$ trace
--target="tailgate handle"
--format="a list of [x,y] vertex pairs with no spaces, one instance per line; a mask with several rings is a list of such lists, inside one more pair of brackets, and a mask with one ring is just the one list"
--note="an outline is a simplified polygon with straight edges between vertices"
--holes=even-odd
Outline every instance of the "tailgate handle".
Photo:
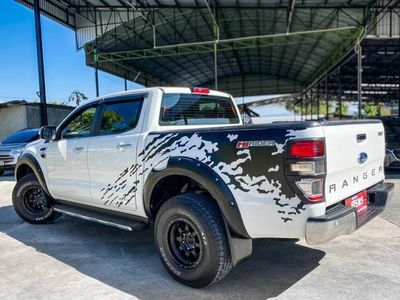
[[357,142],[361,142],[365,140],[366,140],[367,136],[366,138],[366,134],[357,134],[356,138],[357,136]]

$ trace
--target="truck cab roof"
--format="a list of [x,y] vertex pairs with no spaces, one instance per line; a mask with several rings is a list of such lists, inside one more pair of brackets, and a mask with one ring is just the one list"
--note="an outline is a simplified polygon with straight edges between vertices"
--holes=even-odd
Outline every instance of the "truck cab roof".
[[[172,93],[191,94],[193,91],[193,89],[184,87],[165,87],[159,86],[161,87],[151,87],[147,88],[135,89],[124,91],[108,94],[97,97],[93,99],[90,99],[82,103],[84,105],[92,103],[106,99],[115,97],[131,95],[151,92],[154,91],[160,91],[163,93]],[[208,90],[208,95],[214,96],[227,97],[232,98],[232,96],[228,94],[223,92],[210,89],[206,89]]]

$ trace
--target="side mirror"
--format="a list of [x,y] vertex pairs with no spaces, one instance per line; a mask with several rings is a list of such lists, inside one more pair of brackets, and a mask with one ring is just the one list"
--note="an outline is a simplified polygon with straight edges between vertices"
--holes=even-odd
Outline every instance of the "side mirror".
[[56,126],[45,126],[41,127],[39,135],[40,135],[40,138],[48,141],[51,140],[55,140],[56,136]]

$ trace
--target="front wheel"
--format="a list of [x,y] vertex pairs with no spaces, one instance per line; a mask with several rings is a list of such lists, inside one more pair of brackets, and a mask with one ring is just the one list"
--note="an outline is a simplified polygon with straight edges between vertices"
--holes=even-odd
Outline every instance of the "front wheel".
[[232,267],[231,257],[223,219],[218,207],[212,198],[202,195],[189,193],[176,196],[164,203],[157,214],[155,225],[155,239],[160,258],[170,275],[180,282],[191,287],[199,288],[214,284],[226,276]]
[[61,214],[53,210],[52,200],[44,191],[41,185],[34,174],[28,174],[19,180],[16,184],[13,191],[12,200],[14,208],[17,214],[25,221],[32,224],[41,224],[50,223],[57,219]]

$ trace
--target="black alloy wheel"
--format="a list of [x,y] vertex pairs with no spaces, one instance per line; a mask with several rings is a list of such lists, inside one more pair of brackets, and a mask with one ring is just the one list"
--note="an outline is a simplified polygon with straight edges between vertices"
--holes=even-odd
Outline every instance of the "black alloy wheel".
[[45,191],[34,174],[28,174],[17,181],[17,182],[13,190],[12,199],[14,208],[19,217],[28,223],[39,224],[51,223],[61,215],[59,212],[54,211],[54,201]]
[[202,244],[199,231],[196,228],[190,221],[184,218],[179,218],[174,222],[170,225],[169,232],[169,247],[174,259],[181,267],[189,270],[197,267],[202,258],[203,250]]

